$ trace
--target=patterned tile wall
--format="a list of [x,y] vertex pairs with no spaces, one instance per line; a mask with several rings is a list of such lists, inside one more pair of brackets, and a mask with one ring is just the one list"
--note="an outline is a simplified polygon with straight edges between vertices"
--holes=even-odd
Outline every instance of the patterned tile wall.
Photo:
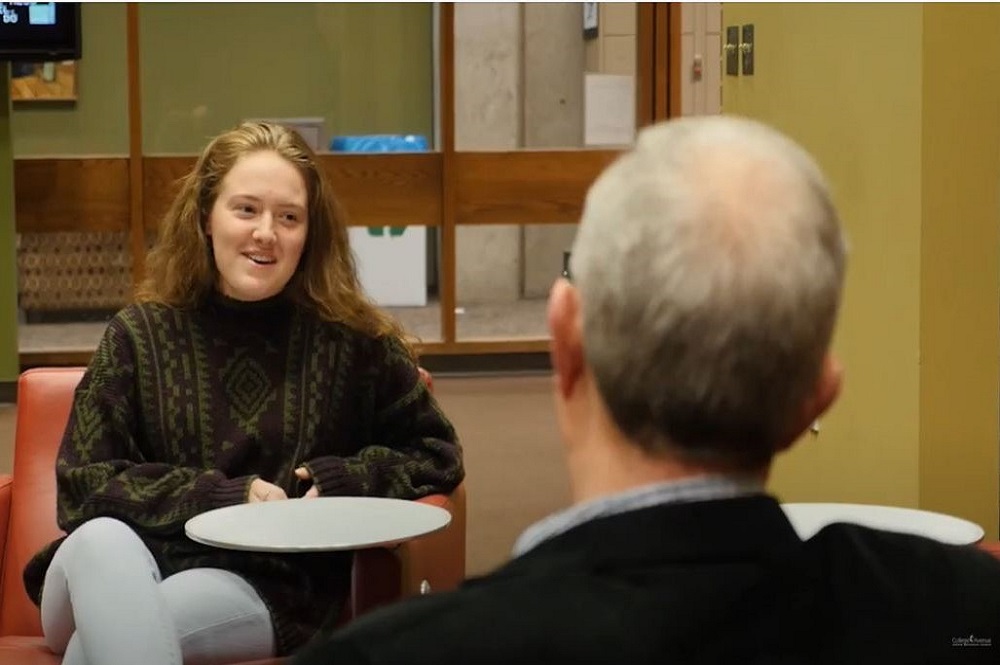
[[17,255],[19,307],[24,311],[97,310],[117,309],[130,300],[132,286],[131,277],[131,259],[128,234],[123,232],[59,232],[55,233],[24,233],[17,236]]

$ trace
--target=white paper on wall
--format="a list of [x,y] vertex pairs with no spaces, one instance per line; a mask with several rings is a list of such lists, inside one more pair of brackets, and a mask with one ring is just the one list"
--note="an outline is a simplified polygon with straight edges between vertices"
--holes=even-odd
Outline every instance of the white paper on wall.
[[635,137],[635,77],[631,75],[623,75],[589,73],[585,75],[585,98],[584,143],[588,146],[615,146],[632,145]]

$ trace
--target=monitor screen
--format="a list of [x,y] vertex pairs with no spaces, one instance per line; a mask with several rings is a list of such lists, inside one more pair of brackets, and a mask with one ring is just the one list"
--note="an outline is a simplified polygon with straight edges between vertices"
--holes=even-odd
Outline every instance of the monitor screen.
[[0,2],[0,61],[52,61],[81,59],[80,15],[80,3],[48,2]]

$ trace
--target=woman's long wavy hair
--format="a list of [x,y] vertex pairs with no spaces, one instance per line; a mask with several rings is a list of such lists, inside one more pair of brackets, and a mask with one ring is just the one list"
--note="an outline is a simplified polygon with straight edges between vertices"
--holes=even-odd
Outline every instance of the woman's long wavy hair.
[[193,170],[181,180],[181,188],[160,225],[157,241],[147,257],[145,277],[137,289],[136,300],[140,302],[157,302],[176,307],[190,307],[198,304],[217,288],[218,272],[206,230],[208,219],[224,178],[242,156],[261,151],[272,151],[290,162],[304,178],[308,193],[308,227],[306,244],[297,269],[285,290],[292,300],[325,320],[342,323],[354,329],[377,337],[394,336],[413,354],[399,324],[366,297],[361,288],[342,210],[317,163],[316,155],[297,133],[280,125],[261,122],[246,122],[214,138],[200,156]]

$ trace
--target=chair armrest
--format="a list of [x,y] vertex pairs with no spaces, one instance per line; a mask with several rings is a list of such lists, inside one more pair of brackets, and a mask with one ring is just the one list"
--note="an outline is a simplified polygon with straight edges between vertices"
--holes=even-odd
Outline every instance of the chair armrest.
[[355,618],[379,606],[422,593],[455,589],[465,577],[465,554],[466,514],[464,485],[460,485],[449,495],[438,494],[420,498],[419,502],[446,508],[452,514],[452,520],[445,529],[407,542],[393,548],[373,548],[355,552],[353,565],[350,603],[343,614],[342,621]]
[[11,509],[11,502],[13,486],[13,476],[6,474],[0,474],[0,562],[6,561],[7,542]]
[[991,542],[980,542],[975,546],[987,552],[1000,559],[1000,542],[993,541]]
[[460,484],[450,495],[431,495],[418,501],[444,508],[452,514],[452,521],[445,529],[402,544],[398,549],[402,565],[402,597],[456,589],[465,578],[466,534],[466,501],[464,484]]

